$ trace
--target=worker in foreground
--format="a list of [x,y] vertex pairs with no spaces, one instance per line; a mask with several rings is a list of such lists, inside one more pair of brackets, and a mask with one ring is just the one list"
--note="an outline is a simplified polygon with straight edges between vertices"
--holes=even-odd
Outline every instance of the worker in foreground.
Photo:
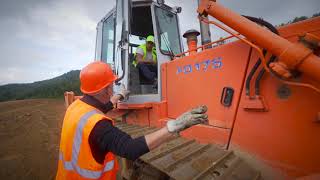
[[56,179],[116,179],[116,175],[118,168],[116,155],[123,157],[130,160],[134,160],[157,147],[170,138],[173,134],[178,133],[194,125],[201,123],[206,123],[208,116],[205,114],[207,110],[206,106],[200,106],[180,115],[177,119],[168,121],[166,126],[150,134],[133,139],[129,135],[115,127],[113,120],[105,115],[106,112],[112,109],[119,100],[126,98],[129,92],[123,87],[119,93],[113,96],[113,82],[117,79],[113,73],[111,68],[105,63],[96,61],[83,68],[80,73],[81,89],[84,95],[81,99],[74,101],[68,108],[65,115],[62,128],[59,155],[58,169]]
[[133,65],[139,70],[140,82],[142,84],[155,84],[157,79],[157,56],[154,41],[154,36],[150,35],[146,38],[146,43],[139,46],[136,51],[135,54],[135,60],[133,61]]

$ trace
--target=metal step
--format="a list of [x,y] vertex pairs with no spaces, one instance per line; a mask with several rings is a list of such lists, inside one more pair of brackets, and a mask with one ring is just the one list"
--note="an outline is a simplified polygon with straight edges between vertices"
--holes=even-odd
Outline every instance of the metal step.
[[[227,151],[214,144],[201,144],[193,140],[186,139],[175,135],[175,137],[148,153],[140,157],[140,160],[147,164],[140,172],[140,175],[138,179],[160,179],[149,174],[158,174],[156,173],[150,173],[152,168],[156,168],[152,171],[160,171],[172,179],[194,180],[215,179],[253,180],[260,179],[260,172],[251,167],[242,159],[234,154],[233,151]],[[136,137],[148,134],[157,130],[156,128],[146,127],[142,127],[135,125],[130,125],[125,123],[117,122],[116,126],[133,137]]]

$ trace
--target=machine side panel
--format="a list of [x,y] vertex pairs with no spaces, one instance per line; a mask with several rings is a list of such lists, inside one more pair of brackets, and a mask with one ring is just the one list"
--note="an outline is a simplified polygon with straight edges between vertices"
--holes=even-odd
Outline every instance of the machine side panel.
[[[263,96],[269,108],[269,112],[250,112],[243,110],[246,105],[245,94],[243,90],[239,110],[236,118],[231,141],[232,147],[236,147],[253,155],[275,168],[284,172],[291,177],[303,176],[313,174],[318,174],[320,171],[320,156],[318,155],[320,150],[320,125],[319,121],[320,103],[320,94],[308,88],[293,86],[289,86],[282,83],[274,77],[266,74],[261,81],[261,96]],[[297,35],[306,32],[311,32],[316,35],[320,35],[319,21],[313,25],[309,24],[310,21],[303,21],[308,24],[305,27],[303,22],[287,26],[280,29],[281,36],[288,38],[291,41],[298,41]],[[320,82],[314,82],[303,74],[294,81],[311,83],[316,86],[320,87]],[[248,73],[255,63],[258,55],[254,54],[249,66]]]
[[[183,112],[193,107],[203,104],[208,106],[209,125],[224,128],[231,128],[242,84],[246,69],[249,52],[249,47],[240,42],[235,42],[212,49],[209,49],[195,55],[188,56],[178,59],[167,64],[167,92],[168,114],[168,118],[175,118]],[[224,87],[225,88],[233,89],[233,96],[230,89],[230,97],[231,101],[230,106],[224,106],[221,102]]]
[[[184,57],[171,62],[167,63],[167,79],[166,86],[167,90],[168,118],[176,118],[182,113],[193,107],[203,104],[208,105],[209,124],[193,127],[181,134],[186,137],[195,138],[201,142],[217,143],[223,146],[227,145],[229,137],[239,100],[240,96],[240,91],[244,81],[250,49],[248,46],[240,42],[234,42],[217,47],[213,49],[209,49],[197,54]],[[223,105],[222,100],[229,98],[229,104]],[[228,89],[228,92],[224,91],[224,96],[222,96],[224,90]]]

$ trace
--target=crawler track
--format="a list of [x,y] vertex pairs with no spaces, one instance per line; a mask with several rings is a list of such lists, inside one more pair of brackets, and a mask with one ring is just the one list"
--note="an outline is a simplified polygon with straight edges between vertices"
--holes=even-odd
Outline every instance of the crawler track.
[[[261,179],[260,173],[250,166],[243,160],[234,154],[233,151],[227,151],[213,144],[201,144],[195,141],[176,136],[171,140],[152,151],[142,156],[140,159],[145,165],[139,173],[138,179],[159,179],[160,176],[163,179],[183,179],[187,180],[210,179],[234,179],[238,180],[241,179],[246,180]],[[155,128],[136,126],[118,122],[116,126],[127,133],[134,137],[137,137],[155,131]],[[160,170],[164,174],[158,174]]]

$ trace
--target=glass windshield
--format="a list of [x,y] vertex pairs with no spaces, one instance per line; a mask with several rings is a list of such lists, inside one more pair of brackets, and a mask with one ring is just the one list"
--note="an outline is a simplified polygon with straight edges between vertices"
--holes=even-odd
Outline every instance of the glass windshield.
[[180,39],[179,35],[177,19],[177,15],[167,10],[163,9],[159,7],[155,7],[155,12],[157,20],[157,24],[160,37],[160,49],[162,53],[167,54],[180,54],[182,50],[181,49]]
[[102,60],[107,63],[111,64],[113,63],[114,55],[114,43],[113,45],[114,39],[114,21],[113,16],[110,16],[105,22],[104,20],[103,26],[102,43]]

